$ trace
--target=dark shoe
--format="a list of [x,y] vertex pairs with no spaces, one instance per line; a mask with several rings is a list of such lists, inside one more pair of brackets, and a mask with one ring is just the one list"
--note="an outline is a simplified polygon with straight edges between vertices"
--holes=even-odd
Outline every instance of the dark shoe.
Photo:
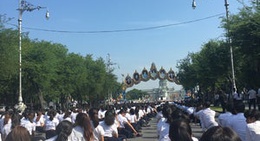
[[136,137],[142,137],[142,134],[138,133],[137,135],[136,133]]

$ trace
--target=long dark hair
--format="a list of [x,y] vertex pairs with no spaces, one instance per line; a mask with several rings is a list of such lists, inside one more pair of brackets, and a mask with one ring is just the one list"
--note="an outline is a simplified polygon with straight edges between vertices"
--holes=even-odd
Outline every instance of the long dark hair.
[[174,121],[170,123],[169,133],[169,137],[171,140],[172,141],[192,141],[192,136],[191,138],[192,131],[190,126],[188,122],[186,121],[188,120],[182,119],[178,119],[174,120]]
[[82,127],[84,129],[84,133],[83,135],[86,140],[89,140],[93,138],[93,130],[91,126],[90,119],[87,114],[83,113],[78,113],[78,115],[76,117],[75,125],[78,126]]
[[56,132],[58,136],[56,140],[54,141],[67,141],[68,139],[68,137],[71,133],[73,128],[73,124],[69,121],[68,120],[64,120],[58,124],[56,128]]

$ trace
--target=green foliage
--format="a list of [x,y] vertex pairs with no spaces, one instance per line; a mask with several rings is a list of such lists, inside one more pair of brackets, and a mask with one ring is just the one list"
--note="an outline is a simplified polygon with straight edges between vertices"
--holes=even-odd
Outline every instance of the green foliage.
[[143,99],[141,98],[145,96],[146,94],[147,96],[147,93],[142,91],[143,90],[134,89],[129,91],[126,93],[126,99],[129,100],[134,100]]
[[[94,60],[91,55],[82,56],[74,53],[68,53],[68,49],[63,45],[46,41],[32,40],[28,38],[28,34],[22,34],[22,91],[24,103],[31,103],[42,107],[46,106],[46,102],[52,101],[55,102],[61,102],[64,108],[68,106],[71,100],[76,100],[81,103],[86,101],[91,103],[97,101],[102,101],[108,98],[108,93],[113,95],[114,99],[121,90],[121,86],[117,81],[116,75],[112,74],[113,70],[107,71],[106,62],[101,58]],[[0,73],[0,99],[2,103],[12,103],[13,105],[17,103],[18,91],[19,55],[18,48],[18,30],[6,29],[3,25],[3,21],[0,15],[0,66],[1,64]]]
[[242,90],[242,88],[249,86],[256,88],[259,87],[260,79],[260,15],[259,8],[253,4],[252,7],[246,7],[240,11],[237,15],[231,15],[228,23],[227,19],[223,18],[222,23],[222,27],[226,29],[227,33],[227,39],[229,36],[232,42],[229,45],[226,41],[211,40],[204,44],[200,52],[195,53],[191,53],[185,58],[179,61],[177,68],[180,70],[177,76],[183,86],[187,90],[193,90],[196,86],[200,87],[200,93],[207,93],[209,92],[213,93],[217,90],[221,89],[229,93],[232,87],[231,79],[232,77],[231,70],[230,47],[234,48],[233,49],[235,73],[236,77],[236,82],[238,89]]

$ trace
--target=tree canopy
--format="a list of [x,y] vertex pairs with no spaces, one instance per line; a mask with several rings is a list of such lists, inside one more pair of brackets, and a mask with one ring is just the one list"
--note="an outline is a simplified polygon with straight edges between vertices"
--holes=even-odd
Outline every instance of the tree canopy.
[[230,15],[229,21],[227,23],[227,19],[223,18],[221,25],[227,31],[229,31],[226,38],[230,38],[232,43],[227,42],[227,40],[211,40],[206,43],[202,45],[201,51],[194,53],[189,53],[186,58],[180,60],[177,67],[179,70],[177,77],[182,85],[187,90],[192,90],[196,87],[199,87],[201,93],[207,93],[209,92],[214,93],[218,90],[223,90],[230,94],[232,86],[232,80],[230,52],[230,45],[233,49],[234,61],[234,67],[236,79],[235,79],[238,90],[241,91],[245,88],[251,87],[256,89],[256,88],[260,87],[260,18],[259,6],[252,3],[252,7],[245,7],[241,9],[239,13],[234,15]]
[[[117,78],[113,73],[113,69],[107,70],[107,65],[104,59],[100,58],[94,59],[89,53],[85,56],[73,53],[69,53],[67,47],[58,43],[52,43],[48,41],[40,41],[36,39],[31,39],[28,37],[28,33],[22,33],[22,94],[24,102],[28,105],[28,103],[33,103],[43,108],[50,101],[63,103],[64,108],[69,101],[76,100],[81,103],[87,102],[93,104],[98,101],[102,101],[108,98],[108,93],[112,94],[115,99],[120,91],[121,85],[117,82]],[[8,29],[4,27],[5,16],[1,15],[0,18],[0,63],[1,66],[0,71],[0,102],[6,104],[10,103],[13,105],[17,103],[18,99],[18,88],[19,84],[18,80],[19,72],[19,64],[18,35],[18,31],[13,29]]]

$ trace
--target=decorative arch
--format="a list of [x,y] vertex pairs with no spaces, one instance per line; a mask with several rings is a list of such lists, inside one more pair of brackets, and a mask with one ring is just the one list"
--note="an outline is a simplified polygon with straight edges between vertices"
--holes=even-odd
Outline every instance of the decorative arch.
[[129,74],[125,77],[124,82],[124,84],[126,88],[131,87],[134,85],[138,84],[142,81],[145,82],[151,79],[152,80],[160,79],[161,80],[168,80],[170,82],[175,82],[176,84],[180,84],[177,78],[176,77],[175,72],[174,72],[171,67],[170,70],[167,72],[162,66],[160,70],[157,70],[155,63],[152,63],[149,71],[145,68],[140,72],[142,73],[138,73],[136,69],[132,76],[132,78]]

